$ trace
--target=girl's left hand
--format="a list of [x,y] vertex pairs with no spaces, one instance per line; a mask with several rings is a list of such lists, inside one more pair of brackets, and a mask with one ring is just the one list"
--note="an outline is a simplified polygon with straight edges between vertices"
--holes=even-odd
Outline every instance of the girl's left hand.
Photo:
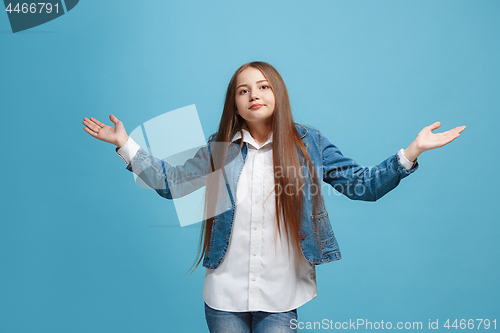
[[417,137],[404,152],[405,157],[410,161],[415,161],[418,156],[425,151],[441,147],[451,142],[455,139],[460,136],[460,134],[467,126],[459,126],[452,129],[448,131],[440,133],[432,133],[432,131],[440,127],[441,123],[438,121],[429,126],[424,127],[417,136]]
[[423,152],[432,149],[439,148],[451,142],[458,137],[459,137],[461,132],[467,127],[465,126],[459,126],[445,132],[439,133],[432,133],[432,131],[440,127],[441,123],[438,121],[429,126],[423,128],[417,136],[416,140],[416,145],[421,152]]

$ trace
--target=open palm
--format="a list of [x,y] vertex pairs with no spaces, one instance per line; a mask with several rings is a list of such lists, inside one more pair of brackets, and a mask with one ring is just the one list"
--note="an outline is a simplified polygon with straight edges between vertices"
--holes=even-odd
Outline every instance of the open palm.
[[432,131],[440,127],[442,123],[436,122],[431,125],[423,128],[417,136],[415,140],[419,149],[423,152],[432,149],[441,147],[451,142],[455,139],[460,136],[460,134],[467,126],[459,126],[445,132],[439,133],[432,133]]
[[112,127],[104,124],[92,117],[88,118],[84,117],[83,125],[87,126],[83,129],[94,137],[102,141],[110,143],[118,146],[119,147],[123,145],[127,141],[128,137],[126,131],[122,122],[111,113],[110,120],[116,125]]

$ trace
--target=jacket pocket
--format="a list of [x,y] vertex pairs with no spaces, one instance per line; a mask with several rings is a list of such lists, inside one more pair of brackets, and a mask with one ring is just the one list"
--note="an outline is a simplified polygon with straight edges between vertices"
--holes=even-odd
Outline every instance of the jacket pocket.
[[323,252],[329,252],[338,250],[336,241],[334,233],[329,219],[328,213],[326,210],[315,215],[311,215],[311,217],[315,223],[317,223],[319,234],[320,232],[321,238],[317,232],[316,227],[313,226],[313,232],[317,240],[320,238],[320,240],[319,244],[321,245]]

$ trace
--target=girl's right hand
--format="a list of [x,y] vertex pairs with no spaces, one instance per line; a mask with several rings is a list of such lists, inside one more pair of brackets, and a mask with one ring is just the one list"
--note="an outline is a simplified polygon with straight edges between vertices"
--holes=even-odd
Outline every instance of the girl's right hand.
[[128,136],[122,122],[111,113],[110,120],[116,125],[112,127],[105,125],[96,119],[92,117],[88,118],[84,117],[83,125],[87,126],[83,129],[94,137],[102,141],[110,143],[116,145],[119,149],[128,140]]

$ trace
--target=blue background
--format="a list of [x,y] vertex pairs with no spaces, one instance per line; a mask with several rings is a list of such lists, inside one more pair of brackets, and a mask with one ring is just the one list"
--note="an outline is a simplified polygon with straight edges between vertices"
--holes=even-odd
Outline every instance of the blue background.
[[420,169],[376,203],[357,202],[332,194],[325,199],[344,259],[317,267],[318,297],[299,308],[299,322],[364,320],[376,321],[421,321],[426,329],[429,318],[443,326],[445,319],[500,319],[498,195],[499,182],[495,170],[499,164],[498,139],[500,76],[500,1],[462,1],[238,1],[149,1],[81,1],[70,13],[36,28],[12,34],[6,13],[0,15],[0,106],[2,113],[2,177],[0,239],[0,332],[207,332],[202,297],[204,268],[185,274],[195,259],[199,228],[179,228],[173,203],[134,184],[133,177],[111,145],[97,140],[84,131],[83,118],[92,116],[111,126],[110,112],[117,116],[129,131],[157,115],[195,103],[206,135],[215,131],[221,115],[225,91],[232,73],[243,63],[257,59],[271,63],[281,73],[289,89],[295,121],[319,128],[347,156],[366,166],[374,165],[409,145],[423,127],[441,120],[439,132],[464,124],[468,128],[453,143],[419,156]]

